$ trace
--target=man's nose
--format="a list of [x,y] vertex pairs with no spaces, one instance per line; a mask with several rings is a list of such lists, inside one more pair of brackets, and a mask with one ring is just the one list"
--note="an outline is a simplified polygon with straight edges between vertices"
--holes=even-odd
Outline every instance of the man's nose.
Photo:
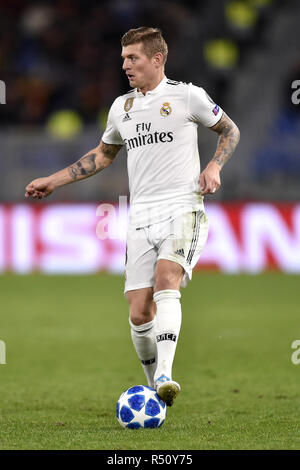
[[125,59],[124,59],[122,68],[126,71],[127,68],[128,70],[128,65],[129,65],[128,61]]

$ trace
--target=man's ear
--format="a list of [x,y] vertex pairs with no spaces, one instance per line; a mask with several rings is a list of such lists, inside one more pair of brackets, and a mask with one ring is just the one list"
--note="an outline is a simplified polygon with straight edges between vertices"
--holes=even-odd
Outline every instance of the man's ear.
[[163,64],[163,57],[162,53],[158,52],[153,56],[154,63],[155,65],[160,66]]

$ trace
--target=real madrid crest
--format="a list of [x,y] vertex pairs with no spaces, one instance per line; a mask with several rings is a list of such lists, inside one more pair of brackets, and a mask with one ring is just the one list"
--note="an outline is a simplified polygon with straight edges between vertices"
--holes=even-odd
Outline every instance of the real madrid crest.
[[127,112],[132,108],[133,104],[134,98],[127,98],[124,105],[124,110]]
[[166,117],[170,115],[172,111],[172,109],[170,105],[170,103],[166,102],[164,103],[163,104],[160,110],[160,112],[161,116]]

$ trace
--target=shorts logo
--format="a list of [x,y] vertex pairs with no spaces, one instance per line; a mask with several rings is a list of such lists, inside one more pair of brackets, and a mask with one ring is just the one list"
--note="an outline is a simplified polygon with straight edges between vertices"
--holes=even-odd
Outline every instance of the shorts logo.
[[184,250],[185,249],[179,249],[175,251],[175,254],[177,254],[183,257],[185,257]]
[[170,115],[172,111],[172,109],[170,105],[170,103],[166,102],[164,103],[163,104],[160,110],[160,112],[161,116],[166,117]]
[[165,334],[158,335],[156,336],[157,342],[163,341],[165,340],[169,340],[175,342],[176,342],[177,337],[178,336],[172,333],[163,333]]
[[127,112],[132,108],[133,104],[134,98],[127,98],[124,105],[124,110]]

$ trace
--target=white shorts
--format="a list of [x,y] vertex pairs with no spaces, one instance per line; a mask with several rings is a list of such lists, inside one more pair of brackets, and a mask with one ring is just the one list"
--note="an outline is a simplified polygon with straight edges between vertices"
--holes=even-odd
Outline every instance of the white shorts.
[[183,267],[185,272],[181,283],[181,287],[185,287],[192,277],[192,271],[199,258],[208,236],[208,222],[206,214],[201,210],[197,212],[190,212],[183,214],[172,220],[169,219],[143,228],[134,228],[129,226],[127,236],[126,256],[125,267],[125,288],[124,293],[128,291],[154,286],[154,275],[156,264],[159,259],[165,259],[173,261],[177,263]]

